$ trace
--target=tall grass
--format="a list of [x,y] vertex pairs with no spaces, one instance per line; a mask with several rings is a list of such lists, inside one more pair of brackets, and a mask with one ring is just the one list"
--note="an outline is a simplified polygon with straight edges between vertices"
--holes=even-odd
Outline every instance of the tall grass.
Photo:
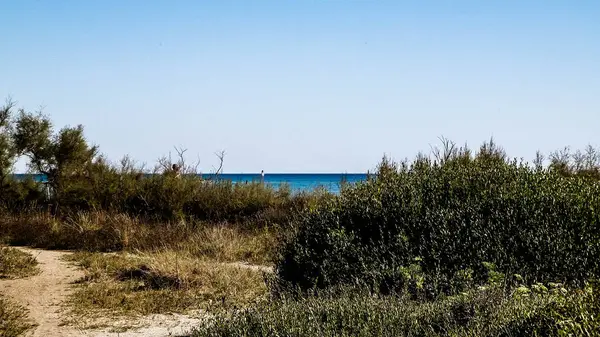
[[61,220],[43,213],[29,213],[22,215],[11,215],[0,218],[0,237],[6,242],[19,245],[27,245],[55,249],[71,249],[95,252],[106,252],[126,250],[135,252],[140,251],[150,252],[168,249],[181,251],[202,258],[210,258],[216,261],[227,262],[243,261],[255,264],[272,264],[275,257],[275,251],[280,234],[276,227],[250,228],[241,228],[235,225],[225,223],[219,224],[200,222],[148,222],[123,214],[112,214],[104,212],[82,212]]

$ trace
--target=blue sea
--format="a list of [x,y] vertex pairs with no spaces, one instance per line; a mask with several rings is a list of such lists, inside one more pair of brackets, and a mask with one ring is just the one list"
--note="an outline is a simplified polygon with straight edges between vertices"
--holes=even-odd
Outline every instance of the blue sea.
[[[271,173],[273,174],[265,173],[264,178],[264,183],[277,187],[284,183],[290,186],[291,190],[295,192],[300,191],[310,191],[320,187],[324,188],[334,193],[338,193],[342,182],[353,183],[367,179],[367,174],[354,173],[350,174],[326,173]],[[261,174],[229,174],[221,174],[218,178],[229,180],[235,183],[253,182],[261,182]],[[203,177],[207,177],[205,174]]]
[[[290,186],[293,192],[310,191],[320,187],[324,188],[334,193],[338,193],[340,189],[340,184],[344,181],[348,183],[353,183],[367,179],[367,174],[361,173],[265,173],[264,178],[264,183],[268,184],[276,188],[284,183]],[[260,173],[225,173],[219,175],[217,179],[229,180],[235,183],[258,182],[262,181]],[[45,181],[45,176],[41,175],[15,174],[16,179],[24,179],[29,176],[33,177],[36,181]],[[214,175],[208,174],[202,174],[203,179],[215,179]]]

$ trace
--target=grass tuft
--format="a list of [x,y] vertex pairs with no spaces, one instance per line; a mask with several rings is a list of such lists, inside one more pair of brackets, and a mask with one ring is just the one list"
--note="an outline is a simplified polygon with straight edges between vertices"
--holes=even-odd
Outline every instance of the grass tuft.
[[21,336],[26,332],[36,326],[28,319],[28,311],[23,307],[7,299],[0,295],[0,336],[5,337],[14,337]]
[[19,278],[31,276],[39,273],[39,269],[37,266],[37,260],[30,254],[19,250],[15,248],[5,247],[0,247],[0,278]]
[[223,309],[244,307],[265,297],[267,290],[261,272],[248,268],[205,260],[177,251],[166,250],[136,255],[125,253],[113,254],[91,253],[76,253],[69,258],[84,268],[86,275],[79,283],[79,287],[71,296],[69,302],[74,316],[129,316],[168,313],[184,313],[201,310],[208,311],[219,311]]

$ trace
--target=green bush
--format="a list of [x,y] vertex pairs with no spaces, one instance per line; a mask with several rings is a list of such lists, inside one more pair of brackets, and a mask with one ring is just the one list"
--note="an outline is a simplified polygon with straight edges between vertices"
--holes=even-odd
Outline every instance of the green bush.
[[590,286],[581,291],[567,291],[559,287],[549,288],[521,287],[506,293],[501,287],[490,287],[440,299],[433,302],[421,302],[394,296],[377,297],[361,293],[360,288],[356,294],[347,289],[344,296],[310,296],[297,300],[282,299],[269,301],[248,309],[219,315],[196,329],[192,335],[196,337],[214,337],[237,336],[243,337],[292,336],[458,336],[480,337],[493,336],[597,336],[600,332],[598,288]]
[[47,197],[44,185],[29,179],[21,181],[9,180],[0,196],[0,211],[10,214],[20,214],[51,210],[53,214],[62,219],[68,218],[81,212],[105,211],[111,213],[124,213],[134,217],[143,217],[150,221],[164,222],[185,220],[189,221],[228,222],[251,227],[270,225],[287,225],[293,217],[301,211],[331,197],[331,193],[324,191],[305,192],[293,194],[286,185],[276,188],[269,185],[257,183],[238,184],[225,180],[204,180],[194,174],[178,177],[166,174],[157,174],[147,175],[135,171],[123,172],[101,161],[91,164],[86,174],[81,176],[72,176],[62,182],[60,202],[52,196]]
[[[20,109],[16,115],[13,111],[14,103],[9,100],[0,110],[0,211],[11,214],[21,214],[27,211],[49,211],[54,216],[64,219],[80,212],[104,211],[112,213],[125,213],[132,216],[163,221],[198,220],[214,222],[231,222],[248,226],[257,226],[274,223],[283,225],[293,217],[298,209],[303,209],[307,196],[294,196],[287,188],[276,189],[261,183],[237,184],[222,180],[203,180],[196,173],[196,167],[184,164],[184,149],[176,149],[180,159],[176,164],[166,157],[160,159],[152,174],[135,165],[127,156],[117,165],[110,164],[99,152],[98,146],[91,145],[85,137],[83,126],[56,128],[49,117],[41,113],[33,113]],[[35,183],[31,179],[19,182],[12,179],[13,165],[20,158],[26,159],[32,173],[45,175],[46,184]],[[222,164],[224,152],[219,155]]]
[[[566,176],[557,171],[506,160],[504,155],[492,146],[485,145],[474,158],[466,151],[455,154],[440,162],[421,158],[412,163],[399,165],[385,161],[381,164],[376,178],[342,190],[340,196],[305,215],[300,222],[297,233],[284,243],[276,270],[281,284],[303,289],[324,288],[340,285],[361,285],[385,293],[408,291],[429,298],[461,291],[470,284],[480,284],[488,280],[491,273],[524,275],[527,282],[568,282],[579,285],[590,277],[599,275],[600,247],[600,185],[597,180],[579,175]],[[420,274],[416,278],[411,271],[418,270]]]
[[13,179],[6,179],[3,187],[0,191],[0,210],[5,212],[19,210],[19,211],[30,210],[39,210],[46,202],[46,197],[43,184],[36,182],[32,178],[28,178],[21,181],[17,181]]

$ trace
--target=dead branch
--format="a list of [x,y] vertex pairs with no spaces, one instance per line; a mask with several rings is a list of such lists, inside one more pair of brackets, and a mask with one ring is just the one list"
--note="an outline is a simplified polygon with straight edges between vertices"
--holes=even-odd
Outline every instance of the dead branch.
[[443,136],[438,138],[441,142],[441,150],[438,146],[434,147],[430,145],[431,151],[435,161],[442,164],[455,157],[457,152],[456,143],[448,139]]
[[170,154],[169,157],[165,156],[160,157],[157,162],[155,169],[154,168],[155,173],[160,172],[167,172],[171,169],[172,165],[171,163]]
[[[215,172],[215,176],[217,176],[222,173],[224,160],[225,155],[225,151],[223,150],[219,152],[216,152],[215,154],[219,160],[219,166],[216,170]],[[213,167],[214,169],[214,166]]]
[[197,161],[190,167],[191,173],[195,175],[199,173],[200,160],[200,156],[198,153],[197,157]]
[[182,170],[185,169],[186,165],[185,163],[185,159],[184,155],[187,150],[188,149],[180,148],[174,146],[175,151],[176,151],[178,156],[178,160],[177,164]]

